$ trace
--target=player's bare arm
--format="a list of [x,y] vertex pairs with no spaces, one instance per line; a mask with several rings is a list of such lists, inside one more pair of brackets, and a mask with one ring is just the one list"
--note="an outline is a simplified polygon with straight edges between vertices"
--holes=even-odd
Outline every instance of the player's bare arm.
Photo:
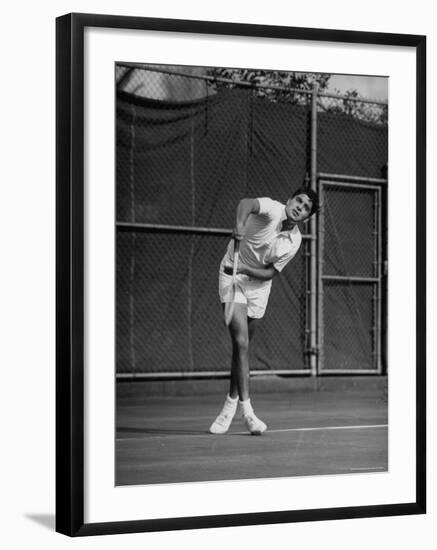
[[[255,268],[247,266],[240,262],[237,269],[237,273],[243,274],[264,281],[271,280],[278,272],[273,265],[270,265],[265,267]],[[232,268],[226,267],[224,269],[224,273],[231,275],[232,273]]]
[[260,209],[260,205],[258,199],[254,198],[243,198],[239,203],[237,207],[236,216],[235,229],[234,227],[233,236],[240,241],[243,237],[245,232],[245,225],[248,218],[250,214],[258,214]]
[[265,268],[255,268],[247,266],[241,263],[237,270],[238,273],[244,274],[257,279],[266,281],[272,279],[278,272],[273,265],[266,266]]

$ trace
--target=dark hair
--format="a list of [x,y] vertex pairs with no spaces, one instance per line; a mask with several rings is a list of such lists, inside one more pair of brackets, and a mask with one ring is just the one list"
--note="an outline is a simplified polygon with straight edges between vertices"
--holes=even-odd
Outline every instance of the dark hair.
[[300,187],[300,188],[293,192],[291,199],[298,195],[304,194],[308,196],[308,197],[311,201],[312,205],[309,217],[310,216],[316,213],[319,209],[319,199],[317,193],[311,189],[307,187]]

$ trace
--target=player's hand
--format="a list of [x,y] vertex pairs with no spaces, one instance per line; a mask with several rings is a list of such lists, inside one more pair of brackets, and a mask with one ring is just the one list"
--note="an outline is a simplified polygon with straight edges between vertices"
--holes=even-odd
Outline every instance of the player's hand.
[[[238,263],[237,269],[237,273],[241,274],[245,274],[245,268],[244,264],[240,261]],[[233,267],[231,266],[225,266],[224,269],[224,273],[228,275],[232,275],[233,273]]]
[[244,235],[244,228],[242,227],[236,226],[233,230],[232,237],[237,240],[240,241],[243,239]]

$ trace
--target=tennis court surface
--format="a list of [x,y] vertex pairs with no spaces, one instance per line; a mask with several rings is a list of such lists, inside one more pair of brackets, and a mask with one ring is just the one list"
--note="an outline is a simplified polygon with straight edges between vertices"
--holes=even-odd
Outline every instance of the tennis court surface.
[[287,477],[313,475],[341,474],[386,471],[388,463],[388,437],[387,402],[384,389],[379,385],[365,384],[339,390],[299,388],[299,383],[278,381],[279,391],[264,390],[261,384],[252,395],[256,413],[268,424],[268,431],[259,437],[250,435],[237,415],[228,433],[220,436],[209,434],[208,428],[221,407],[225,385],[218,383],[216,391],[211,391],[211,383],[206,393],[199,392],[183,395],[163,395],[158,392],[142,391],[143,384],[118,384],[116,435],[116,485],[127,485]]

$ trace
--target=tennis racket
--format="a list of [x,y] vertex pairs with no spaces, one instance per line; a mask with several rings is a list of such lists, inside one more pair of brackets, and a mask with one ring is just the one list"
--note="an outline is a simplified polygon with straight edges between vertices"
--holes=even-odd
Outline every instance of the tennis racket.
[[231,322],[234,310],[235,304],[236,282],[238,264],[239,256],[239,251],[240,241],[234,238],[234,252],[233,267],[231,289],[231,300],[225,303],[224,308],[224,317],[225,325],[229,326]]

